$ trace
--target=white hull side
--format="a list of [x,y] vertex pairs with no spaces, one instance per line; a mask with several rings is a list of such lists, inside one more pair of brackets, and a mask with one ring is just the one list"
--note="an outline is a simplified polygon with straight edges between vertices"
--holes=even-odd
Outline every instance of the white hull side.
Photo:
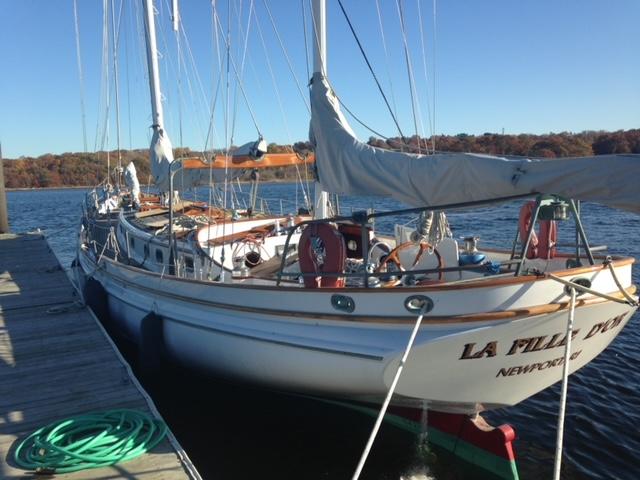
[[[108,293],[111,315],[127,336],[139,341],[141,320],[151,311],[162,317],[165,346],[171,355],[189,366],[247,381],[265,384],[273,388],[358,399],[377,400],[386,393],[415,320],[411,315],[403,323],[336,320],[315,314],[303,315],[263,314],[258,308],[231,309],[218,302],[223,299],[238,305],[251,306],[257,299],[236,296],[254,297],[257,291],[156,276],[108,261],[95,275]],[[564,348],[560,343],[565,333],[568,310],[507,320],[456,322],[434,321],[426,317],[397,388],[397,403],[415,404],[427,399],[435,409],[467,413],[514,404],[560,380]],[[601,352],[612,340],[632,315],[634,308],[610,302],[599,302],[579,307],[576,312],[576,331],[572,352],[579,352],[571,362],[571,371],[577,370]],[[321,308],[327,294],[317,291],[307,298],[306,313]],[[306,293],[300,290],[289,295],[269,293],[283,309],[290,308],[295,311],[300,305],[286,305],[287,297]],[[607,320],[610,326],[603,333],[596,325]],[[452,292],[429,292],[437,304],[440,294]],[[373,292],[361,292],[359,296],[370,295],[373,301],[378,296]],[[485,353],[476,358],[462,358],[475,355],[487,347]],[[83,267],[88,270],[90,260],[85,255]],[[526,351],[525,339],[531,339],[530,351]],[[586,338],[595,329],[599,331]]]

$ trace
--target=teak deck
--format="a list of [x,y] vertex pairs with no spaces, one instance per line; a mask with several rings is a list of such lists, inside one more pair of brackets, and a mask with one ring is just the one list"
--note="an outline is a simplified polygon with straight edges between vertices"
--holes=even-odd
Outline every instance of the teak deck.
[[[159,416],[153,404],[90,310],[73,304],[77,297],[65,273],[43,237],[35,234],[20,235],[0,234],[0,479],[44,478],[19,469],[12,459],[18,442],[35,429],[60,419],[89,412],[123,407],[138,409]],[[200,477],[173,435],[167,438],[150,452],[131,461],[112,466],[54,476],[59,479],[182,479]]]

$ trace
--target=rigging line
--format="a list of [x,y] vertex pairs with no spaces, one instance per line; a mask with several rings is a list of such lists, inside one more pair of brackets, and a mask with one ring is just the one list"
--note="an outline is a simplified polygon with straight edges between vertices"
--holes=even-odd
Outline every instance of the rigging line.
[[[241,79],[239,76],[237,68],[234,60],[230,52],[228,41],[228,39],[225,39],[225,44],[227,47],[228,58],[227,60],[230,64],[232,68],[240,89],[253,122],[259,136],[262,137],[262,134],[257,122],[255,115],[251,107],[245,90]],[[219,26],[220,22],[219,17],[216,14],[216,21]]]
[[437,64],[436,59],[437,45],[436,41],[437,39],[436,34],[437,36],[436,22],[437,18],[436,13],[436,4],[437,0],[433,0],[433,84],[432,93],[433,99],[432,103],[433,113],[433,126],[432,145],[435,152],[436,146],[436,134],[437,130],[436,125],[436,83],[437,75],[436,68]]
[[[205,151],[214,127],[214,118],[215,108],[217,104],[219,89],[223,77],[222,62],[220,51],[220,44],[218,38],[218,31],[215,24],[216,0],[211,0],[211,23],[212,45],[216,53],[218,70],[218,78],[214,96],[211,101],[210,117],[206,140],[205,141]],[[217,197],[213,179],[213,163],[212,160],[209,164],[208,207],[208,227],[210,232],[211,220],[211,207],[215,197]],[[218,198],[215,198],[217,204],[220,205],[221,203]],[[212,149],[213,152],[213,144]]]
[[[214,14],[216,10],[216,5],[215,0],[211,0],[211,4],[212,12],[211,16],[212,30],[212,45],[216,53],[217,63],[218,68],[215,88],[212,88],[215,93],[210,103],[210,110],[209,123],[207,131],[207,136],[205,140],[204,150],[206,151],[212,136],[219,138],[215,130],[214,117],[220,91],[220,87],[223,76],[223,71],[222,60],[220,50],[220,43],[218,37],[218,31],[215,25]],[[209,184],[213,184],[212,172],[210,172]],[[213,83],[215,75],[212,74],[212,87],[213,87]],[[210,149],[213,151],[213,142]],[[210,171],[212,167],[210,164]]]
[[268,55],[268,51],[261,26],[260,25],[257,16],[257,14],[254,10],[254,13],[257,29],[263,50],[265,54],[265,58],[272,83],[281,114],[287,136],[289,139],[290,144],[292,139],[292,138],[283,105],[280,93],[275,77],[272,65]]
[[310,61],[308,44],[307,39],[308,34],[307,31],[307,17],[305,5],[305,0],[301,0],[302,14],[303,33],[304,41],[305,59],[305,63],[307,75],[307,79],[311,79],[310,66]]
[[[195,114],[194,116],[200,135],[202,139],[207,138],[204,132],[202,108],[199,108],[200,104],[197,100],[198,95],[196,90],[189,75],[188,65],[185,59],[184,51],[180,51],[181,55],[178,59],[178,63],[182,62],[186,76],[187,84],[190,94]],[[199,75],[187,35],[182,22],[179,22],[179,28],[182,33],[183,37],[189,56],[188,56],[195,81],[199,90],[199,95],[202,95],[202,104],[207,105],[208,101]],[[160,31],[164,47],[168,51],[168,47],[164,31]],[[170,57],[168,56],[170,65],[175,73],[177,71]],[[167,10],[169,7],[165,1]]]
[[[244,74],[245,64],[247,56],[248,42],[251,25],[252,13],[254,10],[254,1],[250,0],[249,13],[248,13],[246,30],[245,35],[242,56],[240,66],[240,77],[244,79]],[[235,136],[235,131],[237,115],[237,95],[235,95],[234,100],[234,107],[232,123],[232,132],[231,134],[232,140]],[[241,12],[242,14],[241,7],[239,12],[237,12],[239,29],[242,35],[241,18]],[[242,3],[240,5],[242,8]]]
[[77,63],[80,87],[80,94],[81,114],[82,122],[83,140],[84,152],[88,151],[87,144],[86,119],[85,102],[85,95],[83,73],[81,57],[81,49],[80,40],[79,23],[77,9],[77,0],[73,0],[73,5],[74,19],[76,39],[76,49]]
[[96,118],[96,125],[93,151],[97,151],[100,144],[101,138],[100,136],[102,132],[101,124],[103,116],[104,101],[105,91],[104,93],[105,85],[106,66],[105,61],[105,47],[104,45],[105,41],[104,12],[106,0],[103,0],[102,38],[101,67],[99,101],[98,110]]
[[[336,94],[336,97],[341,105],[345,110],[348,113],[353,117],[353,119],[366,129],[378,136],[384,140],[390,140],[391,138],[386,136],[375,130],[365,123],[350,110]],[[395,142],[400,146],[410,150],[416,147],[405,142],[401,140]],[[405,152],[402,148],[398,149],[390,148],[384,148],[385,150]],[[445,152],[435,152],[438,153],[447,153]],[[454,153],[460,153],[459,151]]]
[[396,0],[396,4],[400,20],[406,65],[410,88],[411,103],[415,132],[418,139],[418,153],[421,153],[420,138],[417,113],[416,108],[416,96],[414,79],[408,47],[408,46],[404,16],[404,12],[402,6],[402,0]]
[[337,0],[339,5],[345,18],[363,57],[370,71],[387,107],[402,139],[405,137],[393,111],[379,81],[367,56],[357,34],[341,0]]
[[129,28],[125,28],[124,42],[125,52],[125,71],[126,75],[127,97],[128,130],[129,145],[129,149],[132,150],[132,140],[131,109],[130,92],[131,88],[130,86],[129,63],[129,45],[130,41],[129,36],[129,30],[132,30],[131,21],[132,17],[130,14],[126,16],[129,20]]
[[[340,98],[336,95],[336,97],[338,100],[341,106],[361,125],[368,130],[376,135],[377,135],[386,140],[388,140],[388,137],[378,132],[366,124],[358,117],[344,104]],[[334,94],[335,96],[335,91]]]
[[310,114],[311,110],[306,96],[303,92],[300,83],[294,70],[290,59],[276,25],[270,9],[266,0],[263,0],[263,5],[264,5],[270,19],[270,21],[275,33],[282,51],[287,62],[288,67],[294,79],[296,86],[305,106]]
[[110,152],[108,147],[110,123],[109,121],[110,105],[109,57],[109,44],[110,44],[108,20],[109,4],[110,0],[103,0],[103,60],[105,68],[105,101],[106,103],[104,115],[104,127],[101,145],[101,151],[106,147],[107,167],[107,183],[110,184],[110,175],[111,171],[110,166]]
[[[182,65],[183,63],[181,59],[182,55],[179,26],[181,22],[180,15],[176,12],[174,12],[175,18],[173,19],[174,23],[174,33],[178,57],[177,80],[178,108],[179,130],[179,146],[183,148],[183,118],[182,105],[183,101],[181,81],[182,83]],[[175,3],[176,9],[177,7],[177,3]]]
[[[219,74],[216,83],[214,91],[214,95],[211,101],[210,113],[209,124],[207,131],[207,135],[205,139],[204,146],[204,151],[206,151],[209,141],[212,136],[218,137],[218,136],[215,130],[214,120],[214,116],[221,85],[222,73],[218,72]],[[213,150],[213,145],[211,145],[211,150]]]
[[[309,47],[307,40],[308,35],[307,30],[307,12],[305,6],[305,0],[299,0],[302,7],[302,28],[304,39],[304,46],[305,66],[307,70],[307,90],[311,90],[311,79]],[[303,195],[304,193],[304,185],[306,185],[307,191],[311,192],[311,185],[309,181],[309,165],[305,163],[304,170],[305,180],[303,181],[300,177],[300,185],[303,185]],[[306,207],[311,211],[311,206],[305,198]],[[296,208],[298,205],[298,192],[296,189]],[[298,167],[296,164],[296,172]]]
[[120,118],[119,95],[118,62],[118,53],[120,29],[122,14],[123,1],[121,0],[117,24],[116,26],[115,11],[115,0],[111,2],[112,41],[113,53],[113,71],[115,94],[116,120],[117,160],[118,158],[118,173],[116,177],[116,183],[119,188],[120,182],[120,171],[122,167],[121,156],[120,131]]
[[384,32],[381,12],[379,2],[379,0],[376,0],[376,7],[378,18],[379,27],[382,41],[385,58],[385,62],[389,83],[391,98],[392,103],[394,112],[397,116],[397,107],[396,103],[395,98],[391,73],[389,57],[387,46],[386,38]]
[[[417,0],[418,20],[420,32],[420,38],[422,53],[422,58],[423,72],[426,86],[428,90],[429,80],[428,82],[427,63],[426,57],[425,38],[423,24],[422,10],[420,4],[421,6],[421,0]],[[428,91],[427,91],[426,98],[428,121],[430,129],[432,140],[432,151],[436,150],[433,144],[433,134],[434,136],[433,127],[432,116],[429,97]]]
[[[197,93],[202,97],[202,104],[207,105],[206,109],[208,112],[208,101],[201,79],[199,75],[195,60],[186,31],[182,22],[179,22],[179,29],[182,35],[188,55],[189,63],[185,60],[185,55],[183,50],[179,51],[178,63],[182,62],[182,65],[186,74],[187,86],[192,100],[193,108],[196,113],[195,118],[201,138],[204,139],[208,136],[204,132],[202,119],[203,113],[197,102]],[[166,51],[168,51],[168,43],[162,28],[160,32],[163,45]],[[199,91],[197,92],[189,75],[188,65],[191,65],[192,74],[194,78],[194,82]],[[168,57],[169,65],[175,74],[177,71],[170,56]],[[167,0],[165,0],[165,6],[167,10],[171,10]]]
[[[275,77],[272,65],[268,55],[268,51],[264,37],[263,32],[257,17],[257,14],[254,9],[254,15],[256,26],[265,56],[266,61],[278,103],[287,136],[291,145],[293,145],[292,137],[287,120],[279,89]],[[303,184],[302,178],[297,164],[295,164],[296,173],[300,182],[306,207],[309,203],[309,198]],[[297,188],[296,193],[297,195]]]
[[[227,30],[225,39],[226,49],[226,68],[225,77],[226,81],[225,96],[224,127],[226,147],[225,156],[224,182],[223,201],[223,208],[225,212],[227,207],[228,187],[228,169],[229,151],[231,146],[228,132],[229,126],[229,115],[230,63],[231,58],[230,45],[230,0],[227,0]],[[220,275],[224,282],[224,272],[225,250],[223,242],[221,252],[220,263],[222,267]],[[223,222],[222,236],[226,236],[226,232],[227,222]],[[222,32],[222,27],[219,23],[219,18],[216,10],[215,20]]]
[[[333,94],[334,94],[340,104],[345,110],[348,113],[363,127],[381,138],[385,140],[389,140],[390,138],[375,130],[367,124],[365,123],[356,115],[347,106],[335,92],[332,87]],[[409,149],[414,148],[413,146],[403,141],[405,137],[401,137],[401,141],[397,142],[401,147],[405,147]]]
[[[239,77],[244,78],[244,71],[246,48],[248,39],[249,25],[251,20],[251,16],[248,17],[247,34],[245,41],[241,41],[245,31],[242,28],[242,20],[243,0],[239,0],[239,2],[233,2],[233,9],[237,23],[235,35],[238,39],[236,43],[237,47],[236,57],[241,56]],[[238,102],[238,87],[236,82],[233,89],[233,110],[231,114],[231,132],[230,136],[231,140],[231,144],[233,144],[235,140],[235,135],[237,122]],[[232,199],[232,205],[235,205],[234,200],[235,189],[233,184],[230,184]],[[231,11],[229,11],[227,15],[231,16]]]

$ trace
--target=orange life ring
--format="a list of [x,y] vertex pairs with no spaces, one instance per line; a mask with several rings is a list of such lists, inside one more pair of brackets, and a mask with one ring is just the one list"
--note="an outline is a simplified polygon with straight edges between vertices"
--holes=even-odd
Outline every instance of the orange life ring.
[[[555,221],[551,220],[539,220],[539,232],[533,231],[529,245],[526,254],[526,258],[531,259],[537,258],[544,259],[551,259],[556,256],[557,234],[557,225]],[[532,218],[536,205],[536,201],[528,201],[521,207],[519,218],[519,234],[522,241],[526,241]]]
[[[303,274],[343,273],[346,257],[346,245],[343,237],[336,227],[327,223],[309,224],[302,232],[298,245],[298,252],[300,269]],[[326,287],[331,288],[340,288],[345,286],[345,278],[338,276],[320,276],[304,275],[304,281],[305,287],[310,288]]]

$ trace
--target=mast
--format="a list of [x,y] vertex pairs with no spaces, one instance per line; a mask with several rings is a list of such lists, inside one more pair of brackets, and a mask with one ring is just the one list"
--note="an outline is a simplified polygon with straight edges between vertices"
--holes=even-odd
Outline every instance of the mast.
[[[313,43],[314,47],[314,75],[318,73],[325,77],[327,71],[326,58],[326,0],[313,0],[313,5],[312,12],[314,39]],[[318,181],[315,182],[314,207],[314,218],[326,218],[329,216],[328,205],[328,195],[326,191],[323,191],[322,187]]]
[[143,0],[145,19],[145,32],[147,51],[147,59],[149,74],[149,84],[150,88],[153,125],[152,123],[153,134],[150,146],[150,162],[153,170],[154,165],[164,165],[168,168],[169,186],[168,196],[169,200],[169,218],[168,229],[169,251],[169,274],[175,274],[175,248],[173,236],[173,212],[174,190],[173,180],[175,172],[181,167],[180,162],[174,162],[171,143],[168,136],[164,130],[163,121],[163,113],[161,101],[160,83],[154,13],[153,0]]
[[161,102],[160,84],[155,26],[153,0],[144,0],[145,24],[145,31],[149,77],[153,126],[154,133],[161,133],[163,130],[163,112]]

